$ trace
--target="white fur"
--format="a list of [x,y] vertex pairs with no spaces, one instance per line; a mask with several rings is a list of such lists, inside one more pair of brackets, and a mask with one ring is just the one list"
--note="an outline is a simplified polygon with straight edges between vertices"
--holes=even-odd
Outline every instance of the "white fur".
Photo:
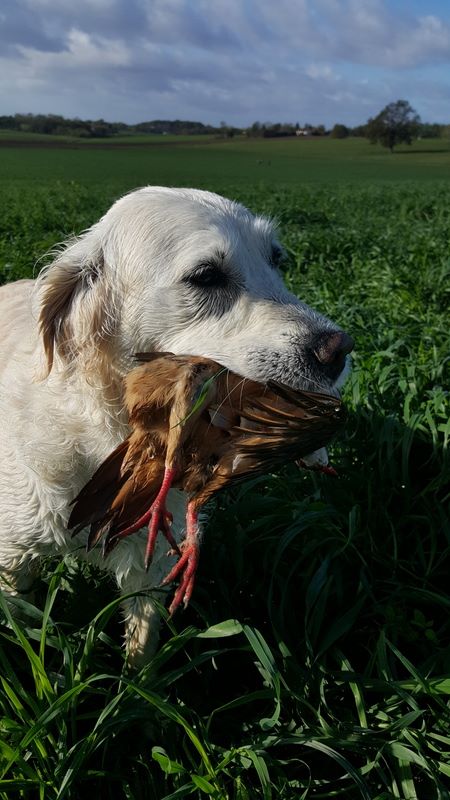
[[[0,403],[2,431],[0,442],[0,567],[4,586],[15,592],[27,591],[42,556],[75,552],[112,572],[122,593],[143,590],[143,596],[124,602],[128,649],[135,664],[147,658],[157,645],[158,617],[150,591],[157,587],[173,562],[166,556],[167,542],[159,541],[149,573],[143,567],[145,531],[127,539],[104,561],[97,550],[85,556],[85,532],[72,539],[66,528],[71,501],[100,463],[128,432],[122,406],[122,377],[133,365],[134,352],[160,350],[211,357],[245,376],[258,379],[275,378],[298,387],[331,389],[334,384],[311,355],[311,336],[337,328],[288,292],[270,261],[275,234],[270,222],[215,194],[195,190],[148,187],[124,196],[89,230],[64,246],[36,281],[20,281],[0,288]],[[235,288],[235,299],[218,313],[210,290],[198,290],[189,283],[189,277],[201,264],[219,263]],[[170,502],[177,539],[183,534],[185,498],[181,492],[171,491]],[[47,339],[44,353],[42,331]]]

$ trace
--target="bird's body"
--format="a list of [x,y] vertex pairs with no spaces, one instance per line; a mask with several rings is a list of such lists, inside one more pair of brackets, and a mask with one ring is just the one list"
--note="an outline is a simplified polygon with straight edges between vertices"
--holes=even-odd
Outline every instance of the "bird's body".
[[205,358],[167,354],[143,354],[138,357],[144,362],[125,377],[125,402],[132,431],[129,436],[103,463],[75,500],[69,524],[76,532],[90,524],[88,546],[92,547],[102,538],[106,554],[122,539],[149,523],[146,564],[150,563],[158,531],[162,531],[173,548],[177,550],[170,528],[170,516],[165,507],[165,500],[170,487],[182,488],[189,496],[186,532],[179,561],[165,579],[164,584],[181,575],[181,581],[171,606],[172,613],[183,600],[186,605],[191,596],[199,552],[198,510],[218,491],[233,482],[268,470],[280,463],[304,457],[327,444],[341,423],[343,415],[340,400],[326,395],[297,391],[275,383],[262,384],[242,377]]

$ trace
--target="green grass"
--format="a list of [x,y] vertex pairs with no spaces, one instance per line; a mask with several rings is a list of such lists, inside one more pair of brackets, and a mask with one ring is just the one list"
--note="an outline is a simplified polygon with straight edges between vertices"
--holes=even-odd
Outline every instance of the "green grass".
[[53,147],[64,146],[105,148],[110,146],[126,144],[132,146],[146,144],[176,144],[181,142],[204,143],[215,139],[215,135],[171,134],[145,134],[141,133],[135,134],[117,134],[113,136],[104,138],[93,138],[78,136],[34,133],[4,129],[0,129],[0,146],[6,142],[12,143],[16,142],[21,146],[41,144],[48,144]]
[[[33,273],[35,263],[57,241],[93,222],[121,192],[146,181],[200,184],[240,199],[254,209],[277,216],[287,253],[285,280],[301,297],[339,322],[356,338],[354,368],[344,394],[350,417],[344,434],[333,448],[333,462],[340,474],[337,480],[299,472],[293,465],[220,497],[206,534],[192,607],[163,624],[162,647],[155,661],[136,676],[128,673],[121,647],[121,627],[114,588],[104,578],[71,562],[47,566],[28,625],[14,621],[5,606],[0,649],[0,798],[54,798],[93,796],[118,800],[166,800],[185,797],[248,800],[341,797],[350,800],[445,800],[450,797],[450,600],[448,590],[449,558],[449,387],[450,187],[442,167],[447,153],[386,154],[358,143],[299,142],[253,143],[210,144],[192,165],[181,145],[155,159],[145,152],[25,152],[28,162],[7,165],[0,204],[0,263],[6,264],[5,280]],[[295,181],[291,146],[310,147],[308,161],[298,162]],[[360,171],[354,183],[340,181],[353,157]],[[254,162],[257,149],[271,154],[271,166]],[[434,182],[433,157],[440,180]],[[299,180],[304,169],[310,182]]]
[[[450,179],[450,141],[445,139],[423,140],[410,147],[402,146],[392,154],[383,147],[370,145],[365,139],[332,140],[326,139],[251,140],[244,137],[228,140],[199,137],[160,137],[160,145],[151,137],[122,137],[123,143],[92,141],[81,143],[77,140],[72,148],[52,147],[0,147],[0,180],[28,185],[32,183],[47,186],[59,181],[68,184],[71,180],[88,186],[109,183],[120,190],[145,184],[190,185],[199,187],[225,185],[247,186],[250,182],[270,190],[274,185],[288,184],[297,186],[301,183],[352,183],[445,180]],[[39,139],[49,144],[52,137]],[[27,136],[23,135],[22,142],[27,141]],[[147,141],[149,146],[141,146]]]

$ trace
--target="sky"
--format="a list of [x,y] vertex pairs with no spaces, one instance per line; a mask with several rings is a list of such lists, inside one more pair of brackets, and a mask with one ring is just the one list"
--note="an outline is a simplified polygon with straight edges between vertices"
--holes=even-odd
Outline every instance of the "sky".
[[450,122],[450,0],[214,0],[0,0],[0,114],[26,113],[51,113],[75,117],[132,123],[155,119],[187,119],[207,123],[246,126],[256,121],[360,125],[390,102],[405,98],[427,122]]

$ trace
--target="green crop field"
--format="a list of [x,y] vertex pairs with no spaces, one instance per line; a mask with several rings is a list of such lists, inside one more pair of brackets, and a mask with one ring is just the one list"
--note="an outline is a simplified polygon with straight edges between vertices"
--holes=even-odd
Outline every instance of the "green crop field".
[[286,248],[285,281],[302,299],[332,317],[356,338],[353,369],[343,395],[349,413],[346,429],[331,450],[338,479],[300,472],[293,464],[220,497],[206,532],[195,593],[189,608],[163,623],[162,646],[153,663],[136,675],[128,672],[121,646],[121,625],[115,588],[99,575],[70,561],[46,564],[35,605],[21,601],[31,620],[26,624],[12,618],[4,602],[0,644],[0,798],[171,800],[187,797],[223,800],[291,800],[299,798],[386,800],[447,800],[450,796],[450,731],[449,458],[450,154],[447,141],[425,140],[392,155],[361,140],[253,141],[237,140],[107,148],[0,147],[0,263],[4,281],[35,274],[52,245],[95,221],[119,194],[146,183],[200,186],[221,192],[278,219],[281,239]]
[[[380,146],[374,146],[362,139],[335,140],[326,138],[263,140],[239,137],[234,140],[215,139],[207,137],[118,137],[102,143],[98,140],[74,141],[67,138],[16,134],[16,146],[3,147],[0,135],[0,180],[47,186],[57,180],[67,183],[73,181],[89,185],[108,182],[117,192],[148,183],[202,186],[263,184],[269,187],[282,184],[345,182],[374,182],[448,180],[450,176],[450,140],[432,139],[416,142],[413,147],[402,146],[393,154]],[[11,136],[4,136],[11,146]]]

